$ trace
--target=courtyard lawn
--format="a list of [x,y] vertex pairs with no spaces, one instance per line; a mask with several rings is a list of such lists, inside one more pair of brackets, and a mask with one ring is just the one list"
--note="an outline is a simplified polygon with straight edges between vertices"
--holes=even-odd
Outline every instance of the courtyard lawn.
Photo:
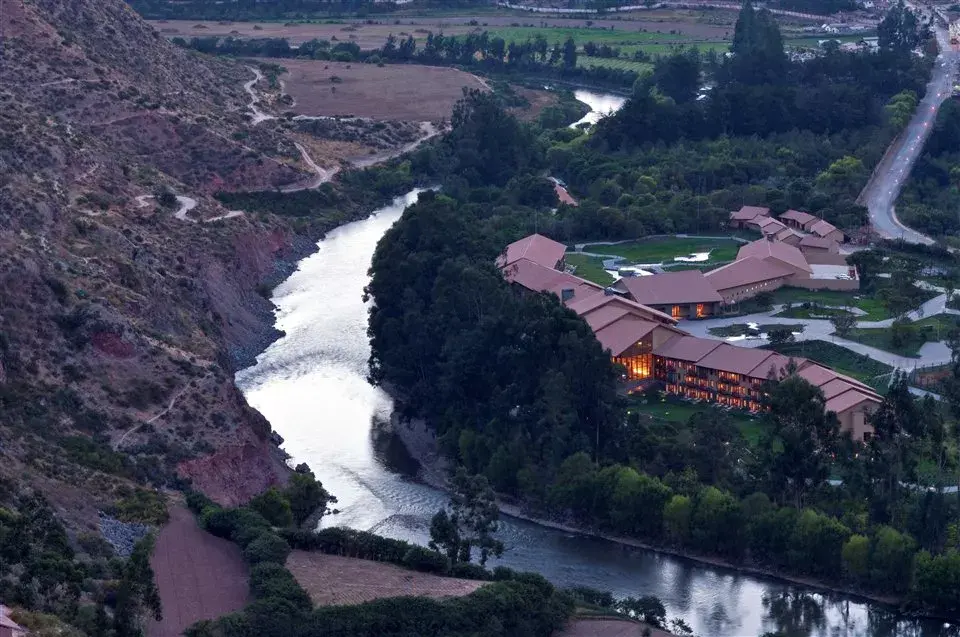
[[565,256],[565,261],[567,265],[575,267],[575,275],[582,278],[595,283],[606,286],[614,282],[614,278],[603,269],[603,259],[575,253],[567,253]]
[[894,370],[890,366],[827,341],[817,340],[813,340],[775,345],[768,345],[763,348],[789,356],[804,357],[830,367],[836,371],[859,380],[884,393],[889,380],[889,374]]
[[876,328],[857,328],[851,331],[847,338],[860,343],[902,356],[911,357],[918,357],[920,348],[927,342],[934,342],[946,339],[949,332],[960,328],[960,319],[953,315],[935,315],[906,325],[898,338],[894,327]]
[[[628,411],[647,415],[660,420],[685,425],[694,414],[703,412],[715,414],[720,411],[718,407],[707,403],[693,403],[669,401],[658,401],[652,400],[644,404],[641,398],[636,398],[630,401]],[[751,446],[758,446],[764,427],[763,417],[752,416],[746,413],[732,410],[727,413],[738,427],[744,437]]]
[[768,333],[772,329],[788,329],[792,332],[804,332],[804,324],[759,324],[757,330],[750,330],[747,324],[739,323],[727,326],[710,328],[708,330],[711,335],[725,338],[750,334]]
[[807,307],[795,306],[773,315],[777,317],[801,319],[829,319],[835,316],[840,316],[850,314],[847,310],[818,307]]
[[733,261],[742,244],[732,239],[714,239],[691,237],[678,238],[677,237],[647,239],[612,245],[588,244],[584,245],[584,251],[599,254],[606,254],[623,257],[631,262],[648,264],[665,263],[674,263],[674,257],[685,257],[695,253],[710,252],[709,263]]
[[821,306],[848,307],[856,307],[868,313],[858,319],[865,321],[878,321],[892,317],[881,301],[873,296],[868,297],[849,292],[822,290],[811,290],[785,287],[773,292],[773,304],[780,304],[790,303],[797,305],[804,303],[814,303]]

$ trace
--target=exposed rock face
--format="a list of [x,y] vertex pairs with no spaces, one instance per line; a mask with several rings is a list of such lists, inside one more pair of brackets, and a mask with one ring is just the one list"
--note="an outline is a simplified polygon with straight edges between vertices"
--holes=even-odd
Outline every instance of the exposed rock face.
[[[282,221],[248,214],[206,224],[203,220],[227,213],[210,195],[220,189],[265,189],[302,181],[305,175],[289,166],[297,151],[281,132],[258,130],[255,135],[246,115],[248,69],[223,60],[209,60],[174,47],[147,25],[122,0],[29,0],[4,2],[2,64],[0,64],[0,440],[8,457],[16,459],[16,477],[56,497],[57,490],[85,489],[94,502],[111,500],[111,488],[128,480],[168,487],[184,476],[224,503],[242,502],[260,490],[285,479],[286,467],[269,441],[269,425],[247,405],[232,381],[233,367],[273,337],[270,303],[256,289],[262,281],[274,279],[305,245]],[[178,218],[177,205],[142,198],[164,190],[197,200],[187,218]],[[0,478],[14,462],[0,462]]]

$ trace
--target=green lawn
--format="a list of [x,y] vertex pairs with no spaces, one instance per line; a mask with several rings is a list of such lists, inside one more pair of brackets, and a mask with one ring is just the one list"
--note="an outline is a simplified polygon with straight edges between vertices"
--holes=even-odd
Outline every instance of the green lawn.
[[[740,323],[727,326],[710,328],[708,330],[711,335],[722,337],[740,336],[749,332],[748,324],[738,324]],[[759,324],[757,333],[766,333],[773,329],[789,329],[793,332],[801,332],[805,329],[803,324]]]
[[642,73],[653,68],[652,64],[625,58],[611,58],[593,57],[582,55],[577,57],[577,66],[583,68],[602,67]]
[[798,288],[781,288],[773,293],[773,304],[780,304],[791,303],[796,305],[803,303],[815,303],[822,306],[851,307],[857,307],[868,314],[858,318],[865,321],[875,321],[891,318],[890,314],[879,299],[872,297],[862,296],[855,293],[824,290],[817,291]]
[[548,44],[561,43],[572,37],[580,48],[587,42],[612,46],[627,45],[640,45],[648,43],[682,43],[697,40],[693,36],[682,34],[661,33],[584,27],[518,27],[476,27],[488,32],[489,38],[499,37],[507,41],[521,42],[541,36],[547,40]]
[[789,309],[784,310],[774,315],[774,316],[786,318],[811,319],[828,319],[835,316],[850,314],[848,311],[841,309],[832,309],[817,307],[810,307],[806,308],[799,306],[795,306]]
[[946,339],[948,332],[960,328],[960,319],[952,315],[935,315],[909,324],[899,341],[895,341],[895,333],[893,327],[881,328],[858,328],[851,331],[847,338],[857,342],[902,356],[918,357],[920,348],[927,342],[936,341]]
[[[713,414],[718,413],[718,407],[704,403],[693,403],[666,401],[660,402],[651,401],[644,405],[639,398],[630,402],[627,412],[635,412],[651,416],[658,419],[685,425],[694,414],[706,412]],[[744,437],[751,446],[756,446],[759,442],[764,425],[762,418],[736,411],[729,411],[728,413],[740,430]]]
[[858,42],[863,38],[872,35],[864,33],[855,35],[831,35],[827,34],[814,37],[791,38],[784,41],[785,47],[800,48],[819,48],[819,42],[822,40],[837,40],[843,43],[854,42]]
[[710,252],[709,262],[733,261],[741,245],[732,239],[717,240],[691,237],[685,238],[672,237],[641,240],[613,245],[588,244],[584,246],[584,251],[619,256],[632,262],[652,264],[659,263],[674,263],[674,257],[685,256],[700,252]]
[[565,263],[576,268],[575,274],[582,278],[605,286],[613,283],[614,279],[603,268],[602,259],[598,257],[592,257],[585,255],[573,253],[567,253],[565,256]]
[[813,340],[775,345],[768,345],[764,348],[789,356],[804,357],[826,365],[841,373],[857,379],[879,390],[883,390],[887,386],[888,378],[883,378],[893,370],[890,366],[827,341],[817,340]]

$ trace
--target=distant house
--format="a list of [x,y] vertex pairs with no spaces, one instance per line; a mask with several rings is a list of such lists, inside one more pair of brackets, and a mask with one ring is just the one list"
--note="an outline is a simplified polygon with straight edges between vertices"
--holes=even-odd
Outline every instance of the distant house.
[[690,319],[711,317],[719,313],[723,298],[706,278],[700,270],[687,270],[647,276],[622,278],[614,284],[615,288],[624,292],[634,301],[661,311],[676,319]]
[[772,237],[776,240],[791,245],[797,246],[803,239],[804,235],[792,228],[785,228]]
[[812,214],[791,209],[787,211],[779,216],[780,221],[795,229],[808,232],[813,225],[820,219]]
[[754,206],[742,206],[740,210],[736,211],[730,213],[730,226],[734,228],[744,228],[749,227],[748,223],[753,221],[756,217],[769,217],[770,212],[769,208],[758,207]]
[[773,291],[785,285],[797,272],[774,261],[766,261],[753,257],[745,257],[705,273],[705,277],[723,299],[724,304],[733,304],[753,297],[762,292]]
[[759,216],[746,223],[748,228],[759,230],[765,237],[774,236],[781,231],[788,228],[783,223],[771,217],[763,217]]
[[831,224],[822,220],[820,220],[809,228],[810,233],[818,237],[834,241],[838,243],[843,243],[845,239],[844,233]]
[[7,606],[0,605],[0,637],[25,637],[29,634],[27,630],[16,623],[10,618],[10,610]]

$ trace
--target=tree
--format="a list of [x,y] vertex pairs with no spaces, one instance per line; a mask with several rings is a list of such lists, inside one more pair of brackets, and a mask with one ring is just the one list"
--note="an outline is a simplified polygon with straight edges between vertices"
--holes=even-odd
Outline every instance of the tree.
[[563,46],[563,64],[564,68],[571,69],[576,68],[577,60],[577,47],[574,40],[571,36],[565,42]]
[[252,499],[249,504],[250,508],[258,512],[274,526],[285,527],[292,525],[294,519],[291,512],[291,506],[286,497],[275,488],[271,488]]
[[836,334],[841,337],[846,337],[857,324],[857,317],[853,313],[846,311],[838,311],[831,316],[830,320],[834,328]]
[[660,599],[654,596],[645,596],[640,598],[628,597],[618,601],[616,606],[617,610],[656,628],[664,628],[666,620],[666,610]]
[[693,511],[693,506],[690,496],[676,494],[670,499],[665,506],[663,511],[664,529],[666,536],[676,544],[684,544],[689,536],[690,530],[690,523]]
[[919,24],[916,14],[906,6],[903,0],[899,0],[897,4],[891,7],[887,14],[877,27],[880,48],[900,53],[908,53],[919,45],[920,41]]
[[694,48],[686,50],[681,49],[668,56],[658,57],[655,63],[652,79],[659,90],[679,104],[690,102],[696,98],[700,85],[701,66],[699,49]]
[[479,563],[484,566],[491,555],[499,557],[503,553],[504,545],[493,537],[498,528],[499,510],[496,503],[495,496],[484,475],[470,475],[461,467],[456,472],[451,482],[452,489],[449,514],[446,510],[438,511],[431,521],[431,535],[430,548],[440,552],[445,552],[453,563],[470,561],[472,548],[477,547],[480,551]]
[[336,503],[337,499],[329,494],[323,487],[322,483],[316,479],[313,473],[305,463],[297,466],[295,473],[291,477],[284,491],[289,504],[293,523],[298,526],[302,525],[311,515],[318,511],[322,517],[329,503]]
[[769,342],[773,345],[779,345],[794,341],[795,337],[791,329],[786,327],[776,327],[768,330],[767,335]]
[[866,578],[869,571],[870,540],[866,537],[862,535],[854,534],[844,544],[841,553],[844,571],[850,576],[857,580],[862,580]]
[[777,384],[771,395],[771,415],[774,435],[780,444],[780,450],[771,450],[772,457],[768,464],[772,486],[781,493],[784,501],[790,501],[798,510],[802,505],[804,493],[821,485],[829,475],[830,456],[836,447],[839,431],[839,425],[835,413],[826,411],[824,395],[821,390],[798,376],[792,375]]

